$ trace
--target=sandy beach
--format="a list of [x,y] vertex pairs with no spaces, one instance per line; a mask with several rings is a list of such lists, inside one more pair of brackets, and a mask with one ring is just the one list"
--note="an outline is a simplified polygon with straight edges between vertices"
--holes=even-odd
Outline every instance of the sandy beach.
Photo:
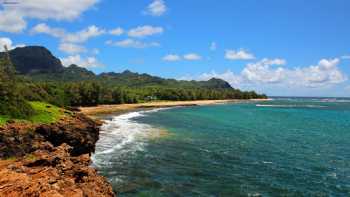
[[185,101],[160,101],[143,103],[133,104],[126,104],[106,105],[102,105],[91,107],[81,107],[79,108],[81,112],[85,114],[90,116],[107,114],[116,113],[123,113],[139,109],[158,108],[175,107],[184,106],[182,107],[191,106],[212,105],[217,104],[228,103],[232,103],[248,101],[265,101],[270,99],[253,99],[251,100],[207,100]]

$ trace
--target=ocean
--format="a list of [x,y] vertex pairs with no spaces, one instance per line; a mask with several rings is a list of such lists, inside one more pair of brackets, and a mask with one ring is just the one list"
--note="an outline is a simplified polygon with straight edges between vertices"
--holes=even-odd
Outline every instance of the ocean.
[[101,175],[105,176],[112,184],[114,189],[119,196],[202,196],[206,197],[229,196],[350,196],[350,99],[334,98],[275,98],[271,101],[257,102],[248,102],[192,107],[182,107],[133,112],[117,116],[106,117],[106,123],[102,126],[100,139],[97,144],[96,152],[93,156],[93,164]]

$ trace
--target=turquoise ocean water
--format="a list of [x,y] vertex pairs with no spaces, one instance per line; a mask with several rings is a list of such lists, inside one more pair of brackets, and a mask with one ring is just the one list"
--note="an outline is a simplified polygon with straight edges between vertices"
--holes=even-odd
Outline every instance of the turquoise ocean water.
[[[208,106],[165,109],[145,112],[136,112],[108,118],[102,129],[101,138],[97,145],[97,150],[93,157],[94,165],[113,185],[115,191],[121,196],[350,196],[350,100],[344,99],[277,98],[272,101],[251,103],[227,104]],[[164,136],[164,130],[169,134]]]

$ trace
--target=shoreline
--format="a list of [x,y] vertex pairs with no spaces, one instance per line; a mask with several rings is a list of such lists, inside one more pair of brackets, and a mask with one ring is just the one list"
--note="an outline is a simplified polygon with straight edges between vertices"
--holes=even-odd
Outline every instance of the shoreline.
[[118,114],[118,115],[132,111],[140,109],[154,109],[158,108],[179,107],[184,107],[199,106],[210,105],[230,103],[249,102],[268,101],[272,99],[253,99],[245,100],[233,99],[231,100],[206,100],[184,101],[160,101],[143,103],[131,104],[119,104],[105,105],[101,105],[90,107],[79,107],[80,112],[88,116],[93,117],[101,115]]

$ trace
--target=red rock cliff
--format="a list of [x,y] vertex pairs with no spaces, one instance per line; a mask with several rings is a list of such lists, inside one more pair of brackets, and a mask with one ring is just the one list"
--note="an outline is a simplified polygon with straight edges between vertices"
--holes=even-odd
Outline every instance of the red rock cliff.
[[114,196],[112,188],[105,178],[97,174],[96,170],[90,167],[91,162],[90,155],[95,149],[95,144],[98,139],[99,133],[99,125],[94,121],[80,114],[77,114],[69,118],[63,119],[56,123],[49,125],[42,125],[36,126],[16,123],[8,125],[0,129],[0,160],[0,191],[0,196],[16,197],[21,196],[66,197],[91,197],[96,196],[107,197]]

